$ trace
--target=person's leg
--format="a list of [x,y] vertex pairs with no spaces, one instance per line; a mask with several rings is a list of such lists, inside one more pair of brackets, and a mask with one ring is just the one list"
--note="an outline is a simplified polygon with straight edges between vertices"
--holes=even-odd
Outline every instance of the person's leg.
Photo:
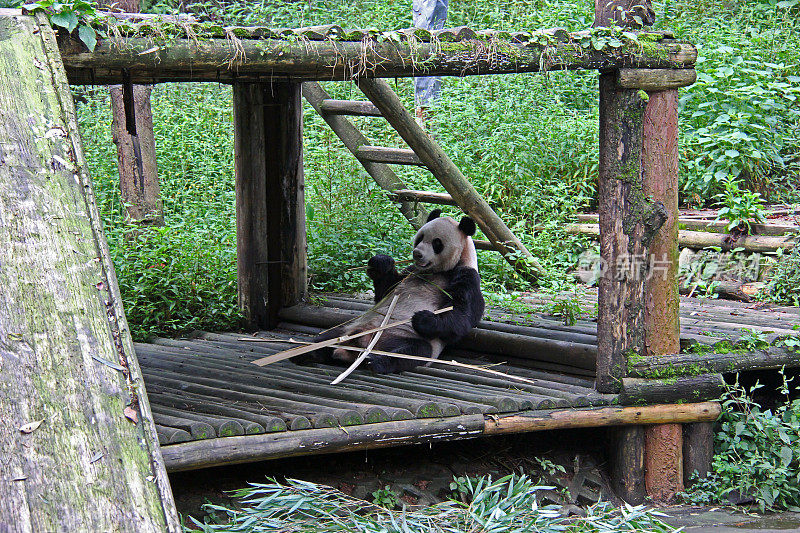
[[[413,0],[412,5],[414,27],[432,30],[442,29],[446,21],[449,0]],[[416,116],[419,122],[423,124],[428,115],[427,110],[440,95],[441,77],[421,77],[415,79],[415,94]]]

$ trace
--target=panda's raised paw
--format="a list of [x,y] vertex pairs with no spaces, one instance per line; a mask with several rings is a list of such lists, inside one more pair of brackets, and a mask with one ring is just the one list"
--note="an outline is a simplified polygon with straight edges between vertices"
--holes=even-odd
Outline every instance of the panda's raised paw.
[[434,313],[428,310],[422,310],[415,313],[412,318],[412,325],[415,331],[425,338],[434,338],[439,335],[437,317]]
[[395,267],[395,260],[390,256],[383,254],[378,254],[369,259],[368,264],[367,274],[372,278],[385,275],[393,271]]

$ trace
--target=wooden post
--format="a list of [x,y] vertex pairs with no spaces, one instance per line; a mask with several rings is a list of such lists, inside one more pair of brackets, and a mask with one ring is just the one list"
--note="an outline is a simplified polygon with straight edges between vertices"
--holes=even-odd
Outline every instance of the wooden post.
[[81,146],[73,102],[53,31],[44,12],[34,17],[2,13],[0,17],[0,98],[3,116],[0,127],[0,359],[0,531],[137,531],[146,532],[181,531],[140,371],[121,304],[120,295]]
[[[127,217],[130,221],[144,225],[163,225],[163,211],[157,167],[151,106],[150,102],[151,86],[127,84],[127,87],[113,86],[110,91],[112,114],[112,130],[113,140],[117,147],[119,179],[122,199],[126,206]],[[114,6],[126,12],[137,13],[140,7],[140,0],[120,0]]]
[[696,471],[699,479],[705,479],[710,471],[713,458],[714,446],[714,441],[713,422],[696,422],[694,423],[688,423],[683,425],[683,464],[684,484],[688,487],[692,485],[691,478]]
[[305,295],[307,270],[302,147],[302,107],[300,83],[234,83],[234,137],[237,217],[237,255],[239,303],[251,327],[270,328],[277,324],[277,314],[281,307],[298,303]]
[[642,124],[647,96],[636,89],[623,89],[617,86],[615,71],[600,74],[600,151],[598,191],[601,258],[605,264],[598,282],[598,334],[597,389],[602,392],[618,392],[626,370],[627,353],[631,352],[643,355],[644,341],[644,301],[647,249],[645,218],[649,209],[642,189]]
[[614,490],[619,498],[632,505],[638,505],[643,503],[646,495],[644,474],[645,448],[645,425],[630,425],[612,429],[611,472],[611,476]]
[[[678,152],[677,89],[648,92],[648,100],[644,115],[642,160],[644,193],[650,200],[663,206],[666,218],[663,224],[652,236],[649,253],[649,269],[646,283],[644,324],[645,338],[645,357],[680,353],[680,329],[678,273]],[[647,429],[647,481],[648,494],[655,500],[669,500],[682,489],[683,469],[680,458],[682,454],[682,429],[679,423],[661,426],[652,426]]]
[[647,427],[645,431],[645,483],[647,494],[653,501],[664,502],[670,501],[679,492],[683,491],[683,449],[681,424],[661,424]]

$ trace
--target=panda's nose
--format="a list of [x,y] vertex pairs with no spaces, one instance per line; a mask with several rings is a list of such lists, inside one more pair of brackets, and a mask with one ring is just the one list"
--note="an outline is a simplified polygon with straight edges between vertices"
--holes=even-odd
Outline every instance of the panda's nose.
[[417,261],[421,260],[423,256],[422,252],[416,249],[413,252],[413,258],[416,262]]

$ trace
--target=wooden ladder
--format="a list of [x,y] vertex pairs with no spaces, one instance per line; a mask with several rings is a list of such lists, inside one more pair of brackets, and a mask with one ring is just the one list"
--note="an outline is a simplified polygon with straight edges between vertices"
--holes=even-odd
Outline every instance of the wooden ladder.
[[[519,272],[527,278],[535,278],[543,273],[542,267],[522,243],[509,229],[440,147],[418,124],[389,85],[381,79],[361,79],[356,82],[369,101],[331,99],[318,82],[303,83],[303,95],[331,128],[379,186],[388,192],[404,216],[415,229],[421,227],[428,215],[427,211],[417,208],[418,203],[458,206],[475,221],[489,241],[475,241],[476,248],[497,251]],[[410,147],[405,149],[374,146],[345,116],[384,117]],[[393,164],[421,166],[427,168],[445,189],[448,194],[411,190],[389,166]]]

